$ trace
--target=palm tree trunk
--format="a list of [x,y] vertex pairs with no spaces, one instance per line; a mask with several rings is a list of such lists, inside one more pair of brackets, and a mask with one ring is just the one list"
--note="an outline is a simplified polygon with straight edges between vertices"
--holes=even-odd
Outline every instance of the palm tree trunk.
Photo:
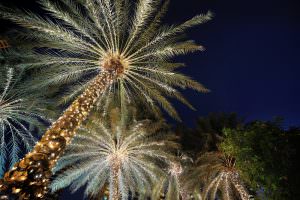
[[232,182],[235,188],[238,193],[241,200],[250,200],[251,198],[251,196],[246,189],[242,184],[238,178],[238,174],[234,174],[232,180]]
[[110,200],[119,200],[120,193],[119,190],[119,173],[120,167],[119,163],[114,163],[113,167],[112,168],[112,173],[111,177],[112,181],[112,188],[110,196]]
[[52,174],[51,170],[55,165],[59,157],[64,151],[66,146],[74,136],[76,132],[90,112],[98,98],[105,90],[117,77],[116,73],[112,71],[104,71],[92,80],[86,89],[66,110],[63,114],[46,132],[40,141],[35,146],[32,151],[25,156],[22,160],[14,165],[13,169],[6,173],[0,183],[0,192],[3,196],[0,195],[0,199],[6,195],[8,195],[11,200],[11,195],[15,195],[20,199],[43,199],[48,189],[48,185],[50,182],[50,178]]

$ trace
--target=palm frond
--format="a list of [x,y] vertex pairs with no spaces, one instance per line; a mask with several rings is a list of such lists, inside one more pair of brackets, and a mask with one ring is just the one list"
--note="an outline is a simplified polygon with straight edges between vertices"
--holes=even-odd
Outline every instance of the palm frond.
[[17,76],[13,68],[6,68],[5,66],[1,66],[0,73],[0,149],[1,147],[0,163],[1,167],[0,172],[1,177],[6,170],[7,163],[11,167],[19,160],[22,155],[23,150],[27,152],[31,150],[36,141],[37,137],[33,132],[35,130],[30,127],[40,128],[43,129],[43,125],[41,122],[41,120],[46,118],[42,116],[42,110],[30,96],[23,92],[22,88],[20,88],[19,82],[21,76]]
[[[56,177],[52,183],[51,190],[56,191],[71,185],[73,192],[86,184],[85,194],[88,196],[94,196],[98,194],[103,187],[107,184],[109,185],[110,195],[116,190],[119,190],[121,199],[127,199],[129,190],[133,193],[146,188],[151,189],[153,182],[160,176],[164,174],[160,167],[164,163],[173,157],[171,153],[178,146],[173,139],[172,135],[160,131],[160,123],[153,123],[147,120],[141,121],[134,121],[124,124],[118,112],[112,112],[110,119],[104,120],[100,115],[93,115],[91,119],[86,126],[82,128],[80,132],[69,147],[55,169]],[[118,167],[118,185],[114,185],[114,171],[116,163]]]

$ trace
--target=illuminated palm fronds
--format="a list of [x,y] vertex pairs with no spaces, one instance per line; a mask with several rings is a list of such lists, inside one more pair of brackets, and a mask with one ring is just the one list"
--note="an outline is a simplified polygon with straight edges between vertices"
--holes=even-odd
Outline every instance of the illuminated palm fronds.
[[186,200],[190,199],[193,194],[193,193],[186,188],[185,183],[185,176],[186,176],[190,166],[192,162],[192,159],[187,156],[183,154],[180,155],[182,156],[178,156],[175,160],[170,161],[166,170],[165,169],[166,176],[161,177],[155,184],[153,191],[152,189],[151,199],[155,199],[176,200]]
[[40,111],[35,103],[32,99],[28,98],[26,94],[17,86],[19,77],[16,74],[12,68],[8,68],[6,73],[6,68],[3,66],[1,66],[0,83],[0,147],[1,151],[0,158],[0,176],[2,176],[6,169],[6,166],[9,162],[9,166],[12,167],[14,163],[16,163],[22,155],[22,150],[25,150],[27,152],[31,150],[36,141],[36,139],[33,133],[34,129],[30,129],[33,127],[42,126],[38,119],[42,119],[42,117],[38,114]]
[[172,156],[169,151],[177,147],[172,134],[162,132],[158,132],[161,123],[152,123],[148,120],[133,122],[129,125],[123,126],[120,120],[113,119],[110,123],[105,124],[98,118],[92,118],[89,124],[80,130],[78,134],[68,148],[55,169],[57,176],[50,187],[55,191],[71,185],[73,192],[81,187],[86,185],[85,194],[88,196],[97,196],[108,183],[110,199],[128,199],[128,194],[130,190],[134,195],[136,191],[141,195],[146,191],[151,191],[153,181],[164,174],[161,168]]
[[251,196],[243,184],[238,172],[234,167],[235,163],[235,159],[229,156],[222,155],[221,153],[212,152],[208,152],[200,156],[196,162],[196,166],[191,172],[188,178],[189,180],[188,182],[189,188],[193,188],[203,200],[213,200],[217,198],[224,200],[230,200],[234,199],[249,200]]

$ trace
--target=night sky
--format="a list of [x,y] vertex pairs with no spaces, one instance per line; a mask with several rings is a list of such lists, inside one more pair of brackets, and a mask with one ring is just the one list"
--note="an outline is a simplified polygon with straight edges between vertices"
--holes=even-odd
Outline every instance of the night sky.
[[199,111],[193,112],[181,106],[177,106],[185,123],[191,124],[190,120],[199,115],[205,115],[210,112],[236,112],[250,120],[255,119],[271,120],[275,116],[283,116],[286,120],[285,125],[300,125],[300,101],[300,67],[299,53],[300,43],[300,4],[292,0],[253,0],[249,1],[233,0],[228,1],[214,0],[187,0],[183,1],[173,0],[167,18],[168,22],[179,22],[198,13],[210,10],[216,14],[214,20],[191,31],[189,36],[205,46],[207,50],[203,53],[198,53],[182,58],[188,65],[186,72],[207,86],[213,92],[201,96],[191,91],[187,92],[188,97]]
[[[171,5],[164,23],[170,24],[183,22],[197,14],[212,11],[215,15],[214,19],[208,23],[197,27],[188,32],[188,36],[206,47],[206,51],[178,58],[178,60],[185,62],[188,67],[181,70],[207,86],[212,92],[208,94],[198,94],[193,91],[183,92],[198,110],[195,112],[180,104],[175,102],[176,107],[185,123],[190,126],[194,124],[194,120],[201,115],[206,115],[211,112],[235,112],[249,120],[256,119],[270,120],[277,115],[285,118],[285,126],[300,125],[300,120],[298,116],[300,112],[300,58],[299,54],[300,42],[300,3],[295,0],[253,0],[249,1],[239,0],[171,0]],[[34,0],[19,1],[15,0],[0,0],[5,3],[9,2],[19,7],[34,8],[30,2],[34,2]],[[83,199],[82,194],[78,193],[71,197],[67,195],[62,199]]]

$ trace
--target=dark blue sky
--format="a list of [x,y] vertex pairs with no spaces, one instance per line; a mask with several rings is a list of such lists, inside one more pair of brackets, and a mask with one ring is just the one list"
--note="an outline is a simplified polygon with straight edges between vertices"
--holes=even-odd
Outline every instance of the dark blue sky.
[[167,22],[180,22],[194,15],[210,10],[216,14],[214,20],[190,31],[189,36],[205,46],[207,50],[203,53],[198,53],[182,58],[189,66],[184,70],[212,90],[211,94],[199,95],[191,91],[185,93],[198,110],[197,112],[191,111],[182,106],[177,106],[185,123],[192,125],[191,121],[199,115],[204,115],[210,112],[236,112],[250,120],[255,119],[271,120],[275,116],[283,116],[286,120],[285,125],[300,125],[300,79],[299,75],[300,69],[299,49],[300,45],[300,20],[299,3],[291,0],[253,0],[249,1],[233,0],[228,1],[214,0],[187,0],[183,1],[173,0],[167,18]]
[[[183,71],[198,80],[213,91],[209,94],[198,94],[192,91],[183,92],[198,110],[195,112],[190,110],[178,103],[175,104],[181,116],[186,124],[192,125],[196,117],[200,115],[205,115],[211,112],[236,112],[250,120],[255,119],[271,120],[275,116],[283,116],[286,120],[285,125],[300,125],[300,76],[300,58],[299,54],[300,42],[300,3],[295,0],[253,0],[249,1],[241,0],[171,0],[170,8],[165,21],[169,23],[179,23],[197,14],[210,10],[216,14],[211,22],[193,29],[188,33],[189,37],[204,45],[207,50],[203,53],[198,53],[178,58],[188,65]],[[63,199],[82,199],[82,195],[78,193],[72,197],[64,195]],[[15,0],[17,6],[29,5],[33,0],[23,2]],[[8,2],[8,0],[0,0],[0,2]]]

